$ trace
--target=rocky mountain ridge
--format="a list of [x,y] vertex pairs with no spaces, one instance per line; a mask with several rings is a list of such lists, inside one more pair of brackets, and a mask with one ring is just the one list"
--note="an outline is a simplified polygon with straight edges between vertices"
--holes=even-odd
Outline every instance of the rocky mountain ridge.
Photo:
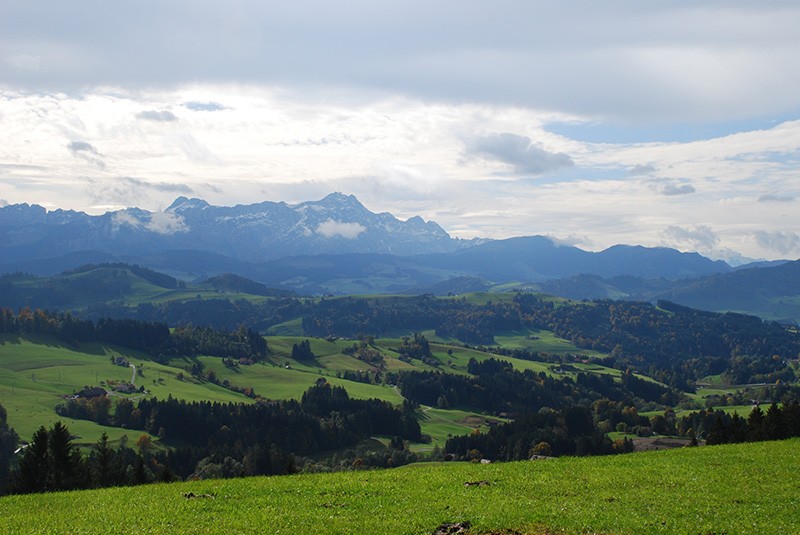
[[250,262],[261,262],[285,256],[326,253],[377,253],[402,255],[454,251],[471,243],[452,238],[435,222],[426,222],[418,215],[403,222],[388,213],[372,213],[352,195],[333,193],[320,200],[291,205],[281,202],[267,202],[229,207],[211,205],[204,200],[179,197],[163,212],[155,212],[134,208],[110,212],[97,216],[69,210],[48,211],[37,205],[18,204],[0,208],[0,255],[8,262],[52,258],[82,251],[95,251],[121,257],[133,257],[178,249],[200,250]]

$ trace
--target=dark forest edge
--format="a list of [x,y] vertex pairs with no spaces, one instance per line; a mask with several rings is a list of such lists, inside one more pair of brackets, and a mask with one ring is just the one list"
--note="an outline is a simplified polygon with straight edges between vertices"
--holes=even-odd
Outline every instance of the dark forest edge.
[[[349,399],[345,391],[323,384],[310,388],[301,401],[264,407],[233,404],[213,404],[149,400],[134,408],[119,408],[113,418],[143,427],[160,424],[160,433],[166,433],[163,423],[178,437],[207,440],[206,446],[186,446],[167,449],[155,448],[147,434],[141,435],[132,448],[126,442],[112,449],[105,432],[86,455],[73,445],[68,428],[58,421],[49,429],[40,426],[17,461],[13,451],[19,437],[6,425],[5,410],[0,405],[0,483],[3,493],[32,493],[189,480],[287,474],[309,472],[389,468],[420,461],[512,461],[563,455],[578,456],[629,453],[635,448],[628,438],[612,441],[599,430],[592,413],[599,409],[573,406],[560,411],[549,410],[521,415],[514,421],[491,429],[488,433],[474,433],[449,439],[445,448],[424,456],[408,451],[404,437],[396,434],[384,449],[365,448],[357,442],[367,434],[398,422],[380,421],[390,415],[401,420],[395,429],[405,429],[406,437],[418,438],[419,428],[412,414],[416,407],[407,402],[398,410],[373,400],[357,402]],[[781,407],[774,402],[766,412],[756,407],[747,418],[711,410],[692,413],[679,419],[660,417],[660,423],[675,434],[690,438],[689,445],[697,446],[701,435],[707,445],[778,440],[800,436],[800,405],[796,400]],[[326,439],[347,447],[326,458],[312,455]],[[145,425],[130,419],[148,417]],[[216,428],[223,420],[233,425]],[[286,427],[288,418],[294,427]]]

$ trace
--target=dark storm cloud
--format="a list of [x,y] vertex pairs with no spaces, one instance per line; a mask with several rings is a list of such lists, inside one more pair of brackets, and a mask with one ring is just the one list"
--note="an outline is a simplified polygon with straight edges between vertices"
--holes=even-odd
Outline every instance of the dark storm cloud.
[[147,110],[136,114],[137,119],[159,122],[173,122],[178,121],[178,117],[169,111],[165,111]]
[[549,152],[534,144],[530,138],[511,133],[502,133],[474,138],[466,142],[466,157],[471,158],[480,158],[498,161],[512,166],[516,174],[533,174],[537,175],[575,165],[570,156],[564,153]]

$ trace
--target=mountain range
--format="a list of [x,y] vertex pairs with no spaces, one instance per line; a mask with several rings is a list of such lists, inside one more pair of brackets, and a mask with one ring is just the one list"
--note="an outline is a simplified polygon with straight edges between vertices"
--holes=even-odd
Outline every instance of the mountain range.
[[20,204],[0,207],[0,273],[22,271],[45,276],[92,263],[123,262],[147,267],[187,280],[199,280],[225,273],[235,273],[271,287],[308,294],[385,293],[460,293],[464,291],[506,288],[530,288],[579,299],[602,298],[664,300],[711,310],[755,311],[771,319],[795,321],[800,315],[800,266],[799,262],[756,264],[735,269],[724,262],[668,248],[618,245],[593,253],[537,235],[499,240],[464,240],[453,238],[439,225],[418,216],[402,221],[387,213],[372,213],[353,196],[334,192],[320,200],[291,205],[283,202],[267,202],[229,207],[209,205],[205,200],[179,197],[165,211],[155,212],[133,208],[93,216],[82,212],[60,210],[48,211],[37,205]]
[[[453,238],[436,223],[416,216],[403,222],[388,213],[372,213],[353,196],[334,192],[320,200],[291,205],[279,201],[229,207],[211,205],[200,199],[177,198],[165,211],[153,212],[136,208],[114,211],[96,216],[69,210],[48,211],[37,205],[18,204],[0,208],[0,269],[7,271],[16,267],[31,272],[53,272],[82,264],[124,260],[184,273],[204,275],[241,269],[284,259],[273,266],[279,270],[287,261],[291,267],[318,266],[320,261],[299,258],[361,254],[403,257],[399,263],[446,274],[473,274],[492,280],[538,281],[589,273],[604,277],[622,275],[675,279],[731,271],[730,266],[720,261],[712,261],[695,253],[682,253],[672,249],[618,246],[596,253],[558,244],[545,237],[537,236],[495,240],[464,240]],[[343,263],[346,270],[347,257],[324,262]],[[396,260],[383,259],[382,263],[397,264]]]
[[325,253],[365,253],[406,254],[453,251],[470,243],[450,237],[436,222],[426,222],[419,216],[402,221],[387,213],[371,213],[354,196],[333,193],[318,201],[289,205],[283,202],[267,202],[229,207],[213,206],[202,200],[179,197],[165,211],[155,212],[134,208],[110,212],[96,216],[69,210],[47,211],[39,205],[16,204],[0,208],[0,254],[7,261],[26,261],[57,257],[87,251],[94,251],[118,257],[136,257],[172,250],[195,250],[209,252],[249,262],[260,262],[284,256]]

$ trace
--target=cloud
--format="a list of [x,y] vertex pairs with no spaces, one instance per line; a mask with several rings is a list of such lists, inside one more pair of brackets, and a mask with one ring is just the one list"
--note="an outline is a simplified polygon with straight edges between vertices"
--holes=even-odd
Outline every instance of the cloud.
[[695,193],[695,189],[692,185],[688,184],[677,185],[673,184],[668,184],[662,188],[661,193],[667,196],[673,196],[689,194]]
[[655,166],[650,164],[637,164],[628,171],[629,175],[633,176],[637,176],[648,175],[653,174],[657,170]]
[[141,218],[137,216],[135,210],[122,210],[113,214],[112,219],[112,224],[116,227],[125,225],[137,228],[141,228],[161,234],[171,234],[188,231],[188,227],[183,219],[180,215],[169,212],[158,211],[150,213],[144,212]]
[[67,146],[70,151],[74,154],[81,152],[86,152],[97,155],[99,153],[96,148],[87,142],[81,141],[71,141]]
[[152,182],[133,177],[119,177],[118,179],[119,183],[124,183],[133,188],[150,189],[161,192],[188,194],[193,194],[194,190],[186,184],[178,183],[156,182]]
[[150,214],[150,219],[144,227],[149,230],[161,234],[171,234],[188,231],[188,227],[181,216],[170,212],[165,212],[155,212]]
[[757,201],[761,203],[772,202],[789,202],[794,201],[794,197],[790,195],[772,194],[766,194],[758,197]]
[[782,231],[757,231],[752,234],[758,244],[765,249],[783,254],[787,254],[800,252],[800,235],[791,231],[782,232]]
[[126,210],[122,210],[113,214],[111,219],[113,227],[119,227],[125,225],[138,228],[143,225],[142,221],[137,218],[131,211]]
[[236,2],[232,5],[176,0],[174,8],[160,10],[156,18],[149,3],[131,3],[123,8],[113,2],[76,6],[70,10],[53,10],[51,1],[27,0],[24,9],[5,9],[0,20],[1,50],[24,65],[39,57],[51,72],[44,76],[22,72],[6,59],[8,72],[0,72],[4,84],[24,84],[37,90],[122,85],[173,87],[198,82],[284,85],[288,90],[315,87],[324,93],[338,87],[351,94],[361,89],[409,95],[426,100],[499,103],[639,121],[657,118],[667,123],[709,117],[735,120],[799,107],[796,28],[800,17],[797,6],[787,2],[644,2],[631,9],[631,2],[535,2],[512,0],[499,8],[472,0],[459,3],[458,18],[448,4],[417,1],[369,3],[349,0],[341,4],[317,3],[312,10],[303,2]]
[[7,58],[7,62],[19,71],[37,72],[41,70],[41,56],[25,54],[19,54]]
[[174,122],[178,121],[178,117],[171,112],[165,110],[161,111],[151,110],[146,110],[136,114],[137,119],[158,122]]
[[227,109],[226,107],[219,103],[211,101],[205,102],[190,101],[183,104],[185,108],[195,111],[219,111]]
[[329,218],[328,220],[324,221],[317,227],[316,232],[321,235],[327,238],[331,238],[337,236],[347,239],[354,239],[367,230],[364,226],[358,223],[350,223],[337,221]]
[[150,181],[128,176],[109,178],[87,178],[89,185],[87,192],[95,205],[104,205],[113,204],[125,206],[142,206],[145,202],[150,201],[149,197],[152,192],[185,195],[191,195],[196,193],[190,186],[180,183]]
[[178,148],[191,160],[197,162],[220,164],[221,160],[204,144],[196,139],[190,132],[180,132],[170,138],[171,143]]
[[94,146],[87,142],[83,141],[72,141],[66,145],[68,150],[76,157],[84,160],[100,169],[105,169],[106,166],[98,150]]
[[538,144],[534,144],[530,138],[511,133],[503,133],[473,138],[466,143],[466,153],[469,158],[480,158],[498,161],[511,166],[516,174],[540,174],[575,165],[572,159],[568,154],[550,152],[544,149]]
[[669,226],[662,232],[662,236],[668,241],[668,245],[682,249],[687,249],[707,253],[715,250],[718,246],[720,242],[719,236],[709,227],[705,225],[699,225],[691,229],[678,226]]
[[562,246],[577,247],[581,246],[585,248],[594,245],[591,239],[585,236],[567,235],[569,236],[558,237],[549,235],[547,236],[554,245],[558,247]]

